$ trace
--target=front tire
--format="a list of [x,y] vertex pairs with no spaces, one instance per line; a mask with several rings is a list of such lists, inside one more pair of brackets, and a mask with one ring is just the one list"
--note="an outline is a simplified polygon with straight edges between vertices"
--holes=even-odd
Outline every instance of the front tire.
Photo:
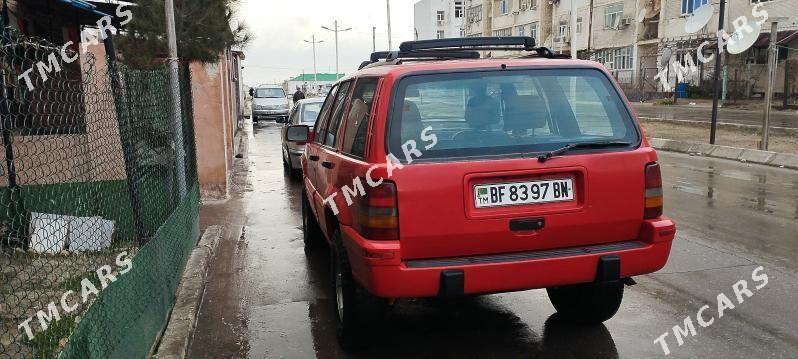
[[336,332],[338,341],[342,348],[347,351],[351,351],[361,348],[367,340],[368,334],[373,332],[372,328],[384,311],[384,301],[371,295],[354,280],[346,251],[341,240],[340,231],[336,230],[332,237],[331,259],[332,269],[332,279],[334,291],[334,305],[337,328]]
[[624,285],[619,281],[590,283],[551,288],[547,288],[548,295],[557,312],[569,321],[590,324],[601,323],[611,318],[617,313],[623,298]]

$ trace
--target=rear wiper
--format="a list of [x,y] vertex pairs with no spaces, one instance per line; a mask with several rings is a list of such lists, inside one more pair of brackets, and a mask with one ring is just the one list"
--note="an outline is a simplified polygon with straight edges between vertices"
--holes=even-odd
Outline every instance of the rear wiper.
[[595,148],[618,147],[622,147],[629,146],[633,143],[621,141],[605,141],[603,142],[589,142],[575,143],[569,144],[563,147],[546,153],[538,156],[538,161],[542,163],[554,156],[561,155],[573,149],[584,148]]

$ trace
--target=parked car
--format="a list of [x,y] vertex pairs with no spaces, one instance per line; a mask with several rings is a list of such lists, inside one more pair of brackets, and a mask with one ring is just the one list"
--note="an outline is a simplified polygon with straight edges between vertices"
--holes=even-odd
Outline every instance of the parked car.
[[[328,94],[312,133],[306,124],[287,127],[288,142],[307,143],[301,161],[304,172],[302,197],[304,241],[308,250],[323,239],[330,245],[339,342],[346,348],[358,345],[365,334],[380,332],[372,326],[387,298],[452,297],[545,288],[554,307],[563,317],[577,322],[598,323],[613,317],[621,303],[625,285],[634,284],[632,277],[657,271],[667,263],[676,224],[663,214],[662,184],[657,155],[644,136],[635,114],[613,76],[597,62],[560,58],[547,49],[535,47],[532,38],[508,37],[417,41],[402,44],[398,53],[376,53],[355,73],[339,81]],[[514,58],[477,59],[482,48],[523,50],[537,53]]]
[[294,142],[286,141],[286,131],[289,125],[306,125],[311,126],[310,130],[312,131],[312,127],[317,118],[324,100],[324,98],[308,98],[296,102],[288,116],[288,120],[285,127],[281,130],[283,162],[283,166],[290,175],[297,176],[301,173],[301,165],[300,158],[304,151],[305,146]]
[[281,123],[286,121],[290,107],[288,98],[283,88],[278,85],[261,85],[250,90],[250,95],[253,96],[252,105],[252,118],[255,123],[261,120],[273,120],[276,122]]

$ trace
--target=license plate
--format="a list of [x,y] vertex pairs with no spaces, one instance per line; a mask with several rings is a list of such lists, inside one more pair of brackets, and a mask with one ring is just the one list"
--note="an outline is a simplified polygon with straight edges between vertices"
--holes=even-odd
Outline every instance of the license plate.
[[573,183],[573,179],[556,179],[554,180],[544,180],[523,182],[488,184],[474,186],[475,202],[475,207],[479,208],[553,202],[573,200],[575,197]]

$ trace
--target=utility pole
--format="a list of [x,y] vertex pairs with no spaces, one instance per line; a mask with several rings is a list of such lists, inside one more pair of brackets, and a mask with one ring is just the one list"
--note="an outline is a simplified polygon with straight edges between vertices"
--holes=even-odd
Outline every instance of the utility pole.
[[570,33],[571,31],[570,45],[571,59],[577,59],[576,41],[576,30],[577,14],[577,10],[575,6],[575,0],[570,0]]
[[716,52],[714,76],[713,95],[713,102],[711,119],[710,140],[710,144],[715,144],[717,124],[719,93],[721,89],[719,86],[719,81],[721,74],[721,67],[722,59],[721,55],[724,51],[723,46],[724,41],[721,41],[721,33],[724,29],[725,9],[726,0],[720,0],[720,4],[718,22],[718,30],[717,34],[718,38],[718,47]]
[[323,29],[334,32],[335,34],[335,66],[336,82],[339,78],[339,67],[338,44],[338,32],[342,32],[352,30],[352,28],[340,29],[338,27],[338,23],[335,19],[333,30],[325,26],[322,26]]
[[[762,127],[762,136],[759,148],[761,150],[768,150],[770,113],[773,97],[773,89],[775,81],[776,69],[778,58],[777,35],[778,21],[771,21],[771,28],[768,63],[768,80],[766,89],[764,115]],[[783,96],[787,96],[786,91]]]
[[589,60],[591,56],[591,48],[592,36],[593,20],[594,4],[594,0],[590,0],[589,5],[589,27],[588,31],[587,48],[587,59]]
[[182,201],[186,194],[186,180],[182,117],[179,78],[179,60],[177,51],[175,22],[173,0],[164,0],[166,23],[167,38],[169,51],[169,56],[168,60],[170,69],[169,80],[171,91],[171,109],[170,113],[172,128],[175,137],[176,168],[177,186],[179,197]]
[[392,51],[392,42],[391,25],[390,4],[390,0],[386,0],[387,8],[387,22],[388,42],[388,51]]
[[373,48],[372,52],[376,52],[376,27],[373,27],[372,32]]
[[305,42],[310,43],[312,44],[313,58],[313,69],[314,73],[313,80],[313,87],[314,91],[316,90],[317,82],[317,75],[316,58],[316,54],[315,47],[317,43],[321,43],[325,41],[322,40],[318,41],[315,40],[315,34],[314,34],[311,41],[306,40],[302,40]]

